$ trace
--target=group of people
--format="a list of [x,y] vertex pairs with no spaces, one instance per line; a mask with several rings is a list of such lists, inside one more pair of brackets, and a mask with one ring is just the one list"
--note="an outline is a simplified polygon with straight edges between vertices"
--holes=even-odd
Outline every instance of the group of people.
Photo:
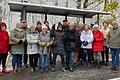
[[79,23],[81,24],[74,24],[67,21],[69,20],[63,20],[63,25],[60,21],[57,25],[53,24],[52,29],[50,29],[48,21],[44,21],[43,25],[40,21],[37,22],[37,26],[33,25],[32,24],[31,28],[27,28],[27,22],[24,20],[20,21],[22,22],[16,24],[16,28],[11,31],[10,32],[10,36],[6,30],[7,26],[4,22],[0,22],[0,62],[2,66],[2,70],[0,73],[1,76],[3,72],[4,73],[8,73],[10,72],[6,70],[6,61],[8,53],[9,51],[12,56],[12,61],[13,73],[20,73],[22,69],[23,64],[25,69],[26,68],[28,67],[28,62],[29,62],[30,69],[32,73],[33,72],[37,70],[39,70],[42,72],[47,72],[51,69],[54,73],[56,70],[56,60],[58,55],[60,56],[61,60],[61,69],[64,73],[67,69],[73,73],[75,65],[80,62],[85,67],[94,67],[101,68],[103,65],[108,66],[109,62],[109,50],[111,50],[112,60],[112,65],[111,69],[117,71],[119,70],[119,63],[120,43],[120,29],[117,22],[115,21],[112,22],[112,29],[109,29],[109,23],[105,21],[103,23],[103,28],[99,30],[99,26],[97,24],[90,26],[90,25]]

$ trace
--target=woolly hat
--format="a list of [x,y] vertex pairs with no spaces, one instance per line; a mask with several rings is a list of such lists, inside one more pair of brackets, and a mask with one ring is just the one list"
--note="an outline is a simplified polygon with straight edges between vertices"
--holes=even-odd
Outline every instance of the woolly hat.
[[2,22],[0,22],[0,27],[4,27],[3,26],[7,27],[6,23]]
[[100,27],[96,24],[92,27],[95,28],[95,27],[99,28]]
[[41,25],[43,24],[39,21],[37,21],[37,25],[41,24],[39,25]]
[[48,29],[48,27],[44,24],[42,24],[42,29]]

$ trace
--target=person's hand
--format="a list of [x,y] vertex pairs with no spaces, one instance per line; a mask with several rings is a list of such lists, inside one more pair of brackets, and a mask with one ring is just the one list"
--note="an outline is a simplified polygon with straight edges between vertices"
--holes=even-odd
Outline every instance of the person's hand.
[[18,44],[22,44],[24,42],[21,40],[19,40]]
[[47,43],[47,47],[51,46],[50,45],[50,43]]
[[95,42],[97,40],[94,38],[93,42]]
[[45,46],[45,42],[42,42],[42,46]]
[[84,41],[83,45],[86,46],[88,45],[88,42],[86,41]]

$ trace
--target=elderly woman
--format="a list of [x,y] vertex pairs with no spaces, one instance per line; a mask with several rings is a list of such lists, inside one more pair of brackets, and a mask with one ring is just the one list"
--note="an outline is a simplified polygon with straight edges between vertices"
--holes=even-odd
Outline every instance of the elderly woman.
[[102,59],[101,52],[103,51],[104,47],[104,39],[103,34],[99,29],[98,25],[94,25],[93,28],[93,32],[94,40],[93,44],[92,49],[94,53],[95,65],[96,63],[95,67],[97,64],[98,68],[101,68],[103,63],[102,64]]
[[34,29],[37,27],[33,26],[30,28],[30,30],[27,35],[27,44],[28,42],[27,47],[27,54],[29,55],[29,59],[31,71],[32,72],[36,71],[37,67],[38,57],[39,56],[38,51],[38,32]]
[[0,77],[2,74],[3,73],[8,73],[8,71],[6,69],[6,61],[9,49],[9,36],[7,31],[6,30],[7,27],[5,23],[4,22],[0,22],[0,63],[2,63],[2,72],[0,72]]
[[88,60],[85,59],[86,64],[88,65],[92,63],[93,59],[92,49],[93,35],[92,31],[90,29],[89,25],[85,25],[85,29],[83,30],[81,34],[80,39],[82,43],[81,47],[86,53],[87,58]]

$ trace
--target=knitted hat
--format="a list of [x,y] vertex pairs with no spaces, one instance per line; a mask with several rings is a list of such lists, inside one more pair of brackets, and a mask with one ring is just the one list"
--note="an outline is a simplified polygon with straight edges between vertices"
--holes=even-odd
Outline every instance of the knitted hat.
[[0,27],[4,27],[3,26],[7,27],[6,23],[2,22],[0,22]]
[[100,27],[96,24],[92,27],[94,28],[95,27],[99,28]]
[[43,24],[39,21],[37,21],[37,25],[41,24],[39,25],[41,25]]
[[48,29],[48,27],[44,24],[42,24],[42,29]]

